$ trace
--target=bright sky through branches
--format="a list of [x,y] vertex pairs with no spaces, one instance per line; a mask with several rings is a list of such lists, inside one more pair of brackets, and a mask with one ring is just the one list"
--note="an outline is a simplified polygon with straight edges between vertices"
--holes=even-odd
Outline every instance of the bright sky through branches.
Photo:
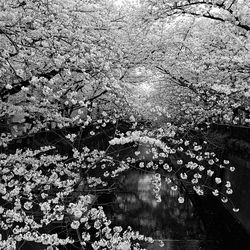
[[130,5],[138,5],[140,4],[140,0],[115,0],[114,3],[116,6],[120,7],[125,6],[129,4]]

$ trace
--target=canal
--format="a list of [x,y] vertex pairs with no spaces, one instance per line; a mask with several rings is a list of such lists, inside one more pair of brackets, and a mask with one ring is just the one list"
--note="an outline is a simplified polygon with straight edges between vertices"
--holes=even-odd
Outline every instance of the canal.
[[[192,202],[186,194],[182,194],[185,200],[182,204],[177,200],[180,195],[179,189],[175,190],[166,182],[162,182],[160,194],[161,194],[161,202],[157,201],[153,192],[153,188],[152,179],[154,179],[154,173],[136,172],[131,171],[126,177],[121,178],[120,189],[117,193],[106,196],[102,201],[107,213],[112,220],[114,224],[123,226],[125,229],[128,225],[146,236],[150,236],[155,239],[155,243],[146,246],[147,249],[178,250],[191,250],[206,249],[217,250],[221,249],[219,240],[213,237],[208,236],[206,226],[199,215]],[[111,203],[109,199],[113,199]]]
[[[249,235],[240,222],[222,204],[215,196],[207,195],[201,197],[194,194],[188,194],[187,192],[180,194],[179,190],[173,190],[172,186],[166,182],[162,182],[160,194],[161,194],[161,202],[157,202],[154,193],[152,191],[154,187],[151,180],[154,179],[154,173],[148,173],[135,171],[131,171],[128,175],[124,176],[120,179],[120,189],[115,193],[109,195],[105,195],[103,199],[100,199],[100,204],[102,201],[108,215],[112,220],[114,224],[123,226],[125,229],[128,225],[146,236],[150,236],[155,239],[155,243],[147,245],[146,248],[152,250],[154,249],[171,250],[245,250],[250,249],[250,239]],[[180,196],[185,198],[183,204],[177,200]]]

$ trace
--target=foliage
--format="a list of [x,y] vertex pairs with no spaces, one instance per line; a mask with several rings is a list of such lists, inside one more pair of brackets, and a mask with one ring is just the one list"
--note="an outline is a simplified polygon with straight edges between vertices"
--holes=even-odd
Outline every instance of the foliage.
[[[18,0],[0,1],[1,8],[0,27],[0,64],[0,118],[1,122],[0,187],[0,249],[18,249],[27,241],[48,246],[48,248],[73,245],[81,249],[88,247],[95,249],[141,249],[140,241],[153,242],[152,238],[141,235],[130,228],[124,229],[119,226],[113,226],[98,203],[99,193],[116,189],[117,180],[121,173],[126,174],[130,168],[153,172],[152,190],[157,202],[161,202],[161,185],[164,180],[172,190],[191,189],[200,196],[210,192],[225,202],[230,201],[234,211],[239,211],[228,197],[233,191],[230,180],[223,178],[224,171],[235,171],[227,160],[220,159],[205,139],[199,127],[216,113],[229,116],[232,109],[243,105],[246,110],[249,96],[247,54],[247,38],[235,48],[238,36],[228,37],[225,32],[218,38],[223,26],[200,18],[190,31],[189,25],[180,25],[183,19],[177,17],[170,20],[173,24],[157,21],[163,18],[161,10],[166,1],[156,6],[154,0],[140,5],[119,10],[111,1],[101,1]],[[182,15],[178,3],[172,5],[171,17]],[[180,191],[179,203],[186,202]],[[183,38],[183,31],[188,32],[190,37]],[[179,25],[181,33],[173,32]],[[202,30],[203,25],[207,25],[207,33]],[[221,53],[219,46],[225,46],[225,50]],[[212,59],[208,57],[208,53],[213,53]],[[221,61],[223,53],[228,56]],[[145,96],[142,89],[149,91]]]
[[172,117],[171,121],[179,125],[188,122],[192,126],[204,122],[216,122],[229,124],[249,126],[249,25],[248,21],[249,7],[236,1],[142,1],[144,17],[142,21],[147,28],[147,32],[145,36],[145,43],[152,45],[146,47],[147,53],[140,51],[144,56],[144,73],[150,71],[154,78],[150,78],[146,84],[151,87],[150,97],[144,96],[151,106],[161,106],[165,111],[166,117],[169,121],[169,113]]

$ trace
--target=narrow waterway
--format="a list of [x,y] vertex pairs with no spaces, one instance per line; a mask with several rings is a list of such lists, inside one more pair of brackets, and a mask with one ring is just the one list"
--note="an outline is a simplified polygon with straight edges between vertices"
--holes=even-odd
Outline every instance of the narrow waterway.
[[[173,190],[170,185],[165,182],[162,183],[161,190],[161,202],[158,203],[152,191],[153,188],[152,183],[152,173],[132,172],[121,179],[121,187],[120,192],[114,194],[113,203],[106,204],[106,209],[115,224],[122,225],[125,229],[128,225],[146,236],[150,236],[157,239],[153,245],[149,244],[146,249],[179,250],[199,250],[197,249],[215,250],[220,249],[216,240],[210,239],[207,237],[205,227],[202,221],[199,217],[191,201],[185,196],[185,203],[179,203],[177,198],[181,195],[178,190]],[[162,240],[165,245],[161,248],[158,240]]]

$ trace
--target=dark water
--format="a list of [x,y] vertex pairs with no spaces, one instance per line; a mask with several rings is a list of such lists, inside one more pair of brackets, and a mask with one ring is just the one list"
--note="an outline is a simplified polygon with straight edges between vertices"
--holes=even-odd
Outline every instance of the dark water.
[[219,249],[217,241],[207,238],[206,231],[203,223],[197,214],[191,201],[185,196],[185,202],[181,204],[177,201],[180,194],[178,190],[172,190],[170,185],[163,181],[161,188],[161,202],[157,202],[153,193],[151,180],[153,175],[152,173],[145,173],[133,172],[123,177],[121,181],[121,188],[120,192],[115,194],[114,203],[106,206],[106,210],[110,212],[113,222],[124,227],[131,226],[134,230],[138,230],[142,234],[146,236],[150,236],[155,239],[162,240],[164,243],[164,247],[159,247],[159,241],[148,245],[147,249],[156,250],[160,249],[165,250],[188,250],[209,249],[207,250]]
[[[149,250],[246,250],[250,250],[250,238],[242,230],[242,226],[238,222],[233,220],[229,212],[222,206],[218,200],[213,197],[202,197],[193,199],[192,195],[186,196],[179,191],[171,189],[171,185],[162,180],[161,193],[161,203],[157,201],[152,191],[153,187],[151,182],[153,173],[148,173],[135,171],[127,174],[120,178],[120,189],[112,193],[107,193],[100,196],[98,200],[98,205],[102,205],[105,211],[112,221],[112,225],[121,225],[125,229],[129,226],[138,231],[145,236],[149,236],[155,239],[155,243],[142,246]],[[33,249],[40,250],[44,250],[44,247],[28,243],[20,250],[29,250]],[[178,198],[181,194],[185,199],[185,203],[179,203]],[[160,248],[160,241],[163,241],[164,246]],[[65,249],[76,249],[69,246]],[[193,202],[188,198],[191,197]]]

